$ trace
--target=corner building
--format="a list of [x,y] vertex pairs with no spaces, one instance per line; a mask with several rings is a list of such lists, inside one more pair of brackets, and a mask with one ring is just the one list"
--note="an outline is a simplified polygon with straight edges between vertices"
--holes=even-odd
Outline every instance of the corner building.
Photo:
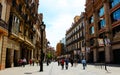
[[71,57],[69,58],[71,58],[78,61],[79,62],[81,62],[81,58],[82,59],[86,57],[85,48],[85,28],[86,30],[85,23],[85,14],[83,11],[80,16],[75,16],[74,20],[74,24],[73,22],[71,26],[66,32],[66,45],[67,55]]
[[33,27],[36,22],[36,19],[38,11],[38,1],[40,0],[0,0],[0,31],[0,69],[4,69],[9,67],[18,66],[18,60],[21,59],[26,58],[28,63],[29,59],[33,58],[33,52],[35,49],[34,36],[35,38],[35,31],[34,27]]
[[[120,56],[119,58],[120,54],[120,0],[86,0],[86,6],[85,10],[86,14],[86,24],[87,28],[86,33],[86,42],[89,47],[90,47],[89,62],[103,62],[107,61],[105,62],[110,63],[120,64]],[[104,43],[106,44],[103,46],[100,45],[98,39],[101,39],[99,38],[105,39]],[[106,39],[108,39],[107,41],[106,43]]]
[[[5,65],[6,53],[7,44],[8,36],[8,24],[7,24],[9,17],[10,7],[10,3],[9,5],[8,1],[4,0],[0,0],[0,69],[3,69]],[[9,11],[6,11],[7,10]]]

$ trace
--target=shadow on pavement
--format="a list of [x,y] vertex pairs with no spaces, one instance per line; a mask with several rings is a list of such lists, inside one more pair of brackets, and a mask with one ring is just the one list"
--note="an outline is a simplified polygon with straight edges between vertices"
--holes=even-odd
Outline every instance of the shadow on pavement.
[[26,72],[23,74],[31,74],[39,72],[40,71],[37,71],[33,72]]

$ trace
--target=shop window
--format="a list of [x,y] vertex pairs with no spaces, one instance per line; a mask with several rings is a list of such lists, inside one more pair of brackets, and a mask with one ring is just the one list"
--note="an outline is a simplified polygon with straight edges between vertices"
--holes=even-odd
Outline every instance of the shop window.
[[103,16],[104,14],[104,7],[101,7],[99,10],[99,17]]
[[120,20],[120,9],[119,9],[115,11],[111,14],[111,18],[112,22],[114,22]]
[[0,3],[0,17],[1,19],[2,11],[2,5]]
[[104,18],[102,21],[101,19],[98,25],[99,25],[98,28],[99,26],[99,30],[105,27],[106,24]]
[[110,7],[112,8],[119,4],[120,2],[120,0],[110,0]]

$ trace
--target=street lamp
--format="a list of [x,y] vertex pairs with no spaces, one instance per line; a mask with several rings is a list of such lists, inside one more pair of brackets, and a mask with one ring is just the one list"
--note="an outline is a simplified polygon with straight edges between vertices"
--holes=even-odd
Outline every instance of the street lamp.
[[41,36],[41,49],[40,62],[40,72],[44,71],[43,70],[43,62],[44,58],[43,47],[43,32],[45,29],[45,25],[43,21],[41,25],[40,24]]
[[107,70],[106,59],[106,54],[105,53],[106,53],[105,49],[106,45],[105,40],[106,40],[105,31],[103,34],[103,38],[104,48],[104,56],[105,54],[104,58],[105,57],[104,61],[105,67],[106,72]]

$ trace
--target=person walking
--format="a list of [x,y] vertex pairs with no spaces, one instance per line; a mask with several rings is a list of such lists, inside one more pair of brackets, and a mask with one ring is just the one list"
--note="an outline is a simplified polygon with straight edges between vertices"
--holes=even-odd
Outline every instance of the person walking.
[[32,62],[33,67],[34,66],[35,60],[33,57]]
[[39,64],[39,60],[37,58],[36,61],[37,67]]
[[46,62],[47,66],[49,66],[49,59],[47,59]]
[[22,66],[23,61],[21,60],[23,59],[19,59],[18,62],[18,66]]
[[60,64],[60,59],[58,59],[58,67]]
[[25,57],[22,61],[24,62],[22,63],[24,68],[27,62]]
[[82,59],[83,70],[85,70],[86,64],[86,60],[84,59]]
[[68,65],[69,61],[66,57],[65,62],[66,71],[68,69]]
[[62,71],[64,68],[64,59],[61,59],[61,61]]
[[70,59],[71,67],[73,67],[73,63],[74,63],[72,58]]
[[29,61],[30,67],[32,63],[32,59],[30,59]]

